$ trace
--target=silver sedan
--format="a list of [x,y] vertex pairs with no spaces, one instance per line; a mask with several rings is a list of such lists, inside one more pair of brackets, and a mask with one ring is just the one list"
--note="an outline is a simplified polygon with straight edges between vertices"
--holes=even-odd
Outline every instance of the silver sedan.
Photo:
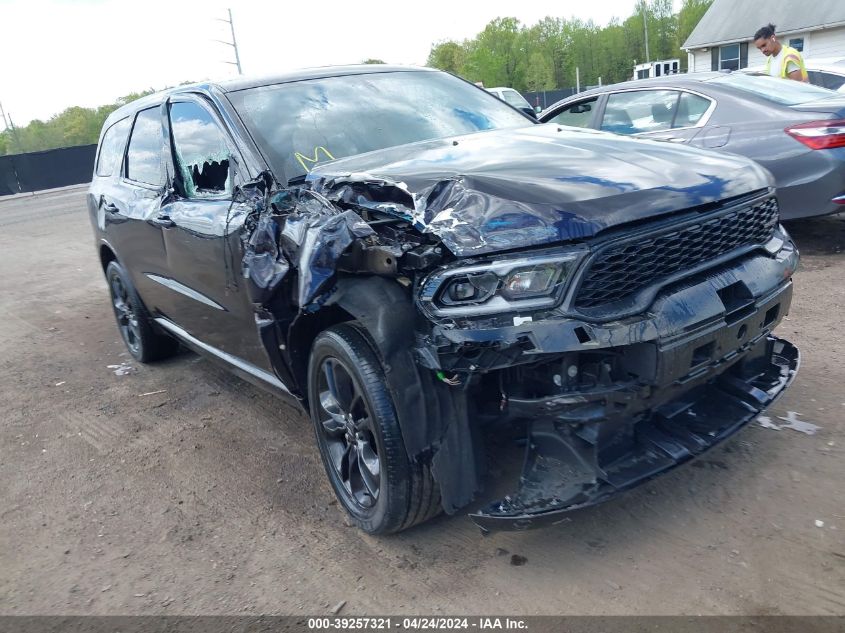
[[711,72],[672,76],[614,84],[583,92],[556,103],[538,116],[540,122],[598,129],[619,134],[633,135],[731,152],[751,158],[772,172],[777,183],[781,214],[784,219],[794,219],[845,211],[845,95],[812,85],[757,75],[738,73]]

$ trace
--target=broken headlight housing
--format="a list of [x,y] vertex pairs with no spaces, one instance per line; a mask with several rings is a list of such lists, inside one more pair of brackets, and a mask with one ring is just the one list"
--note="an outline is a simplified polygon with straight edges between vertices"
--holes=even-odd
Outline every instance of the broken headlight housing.
[[438,316],[464,316],[489,314],[554,306],[559,302],[571,276],[584,251],[568,251],[561,253],[506,259],[437,270],[424,279],[420,287],[419,301],[426,311]]

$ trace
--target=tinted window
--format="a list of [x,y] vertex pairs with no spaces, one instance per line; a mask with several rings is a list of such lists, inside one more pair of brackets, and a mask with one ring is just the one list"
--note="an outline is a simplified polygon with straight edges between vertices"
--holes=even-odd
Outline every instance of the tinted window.
[[818,86],[825,87],[824,78],[824,74],[818,71],[814,71],[810,70],[812,71],[808,71],[808,75],[809,83]]
[[667,90],[651,90],[647,91],[634,91],[611,94],[608,99],[601,125],[602,130],[623,134],[630,134],[665,130],[671,128],[677,105],[678,97],[678,92]]
[[803,52],[804,44],[804,38],[802,37],[800,38],[793,38],[789,40],[789,46],[794,48],[800,52]]
[[273,168],[280,177],[292,178],[303,175],[321,162],[403,144],[470,133],[482,130],[532,125],[527,119],[494,96],[446,73],[423,71],[388,72],[325,78],[260,87],[229,93],[229,97]]
[[720,49],[720,64],[719,68],[723,70],[738,70],[739,68],[740,48],[738,44],[731,44],[733,45],[722,46]]
[[229,173],[229,147],[225,136],[208,110],[195,103],[187,102],[172,103],[170,110],[170,117],[174,148],[174,160],[181,175],[186,194],[192,197],[199,197],[229,192],[231,188]]
[[580,101],[565,108],[548,121],[557,124],[576,127],[588,127],[591,121],[596,105],[597,97],[584,101]]
[[129,179],[148,184],[155,185],[163,184],[162,161],[162,137],[160,113],[159,107],[139,111],[134,124],[127,154],[127,165],[126,174]]
[[823,72],[818,74],[822,75],[823,82],[823,86],[832,90],[839,90],[845,83],[845,75],[834,74],[834,73]]
[[700,96],[684,92],[680,93],[680,95],[678,107],[674,123],[673,128],[688,127],[696,125],[709,108],[711,104],[710,100]]
[[798,81],[785,81],[781,79],[762,75],[749,75],[736,73],[720,76],[706,81],[727,85],[783,105],[794,105],[829,98],[835,96],[831,91]]
[[109,176],[113,173],[115,168],[119,168],[119,164],[122,157],[130,121],[130,118],[127,117],[109,127],[103,136],[97,160],[96,172],[98,176]]

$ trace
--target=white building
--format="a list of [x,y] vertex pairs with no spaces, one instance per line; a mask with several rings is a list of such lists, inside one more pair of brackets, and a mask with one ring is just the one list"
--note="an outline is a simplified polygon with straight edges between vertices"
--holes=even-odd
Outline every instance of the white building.
[[754,67],[765,65],[765,57],[754,47],[752,39],[757,30],[768,23],[774,23],[778,40],[799,50],[805,58],[845,57],[845,0],[770,0],[766,2],[753,2],[749,0],[715,0],[682,46],[687,53],[689,72]]

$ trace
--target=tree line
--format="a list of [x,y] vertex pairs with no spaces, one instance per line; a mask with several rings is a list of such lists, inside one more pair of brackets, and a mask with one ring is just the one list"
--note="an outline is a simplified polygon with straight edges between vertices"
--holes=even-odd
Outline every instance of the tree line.
[[[547,17],[530,27],[511,17],[496,18],[473,38],[462,42],[446,41],[433,44],[426,65],[451,72],[470,80],[483,82],[485,86],[509,86],[521,91],[540,91],[576,86],[575,69],[579,69],[581,86],[622,81],[630,78],[635,61],[645,61],[645,30],[643,20],[647,22],[649,55],[652,60],[679,57],[685,70],[686,56],[680,48],[713,0],[684,0],[678,14],[672,13],[672,0],[641,0],[636,12],[622,22],[615,18],[606,27],[598,27],[592,21]],[[108,115],[123,104],[154,92],[150,89],[121,97],[113,103],[95,108],[71,107],[45,121],[34,120],[25,126],[6,130],[0,134],[0,155],[14,154],[96,143],[103,124]],[[385,63],[379,59],[367,59],[362,63]]]
[[8,128],[0,134],[0,155],[14,154],[47,150],[62,147],[67,147],[97,143],[102,126],[109,114],[126,103],[147,95],[153,93],[153,88],[141,92],[131,93],[118,99],[113,103],[95,108],[87,108],[76,106],[70,107],[46,121],[36,119],[22,127]]
[[649,60],[681,58],[682,70],[686,69],[686,54],[680,47],[711,4],[713,0],[684,0],[678,13],[673,13],[672,0],[641,0],[635,12],[622,22],[616,17],[606,27],[599,27],[589,20],[546,17],[530,27],[511,17],[496,18],[472,39],[461,41],[445,41],[433,44],[426,65],[454,73],[474,82],[482,82],[486,87],[509,86],[523,92],[575,87],[577,67],[581,86],[613,83],[630,79],[635,63],[646,61],[646,25],[648,33]]

